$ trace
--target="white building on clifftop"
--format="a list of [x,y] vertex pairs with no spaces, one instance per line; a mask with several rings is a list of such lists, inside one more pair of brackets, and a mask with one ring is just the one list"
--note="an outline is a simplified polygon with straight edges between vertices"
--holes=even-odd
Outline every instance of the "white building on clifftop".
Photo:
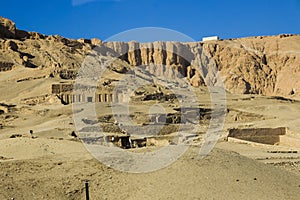
[[208,41],[219,40],[219,36],[210,36],[208,37],[204,37],[202,38],[202,42]]

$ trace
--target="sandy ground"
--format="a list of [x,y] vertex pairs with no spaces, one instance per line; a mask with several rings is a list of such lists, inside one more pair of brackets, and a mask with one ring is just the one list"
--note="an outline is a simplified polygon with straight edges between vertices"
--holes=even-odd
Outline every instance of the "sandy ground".
[[[224,141],[228,128],[263,127],[287,127],[291,136],[300,138],[300,125],[299,120],[300,102],[294,101],[279,100],[275,98],[245,95],[227,95],[228,112],[225,120],[223,137],[211,153],[203,159],[199,159],[199,150],[201,143],[194,145],[179,159],[167,167],[151,173],[133,174],[117,171],[101,163],[90,154],[79,140],[70,136],[71,131],[76,131],[73,120],[71,105],[62,105],[53,97],[47,97],[47,99],[36,104],[30,105],[21,99],[36,95],[40,96],[49,94],[50,84],[56,80],[41,81],[37,80],[26,82],[19,86],[14,88],[12,93],[6,92],[16,77],[10,77],[4,81],[0,78],[1,84],[0,91],[2,95],[0,101],[15,105],[12,110],[1,115],[1,122],[3,126],[0,132],[0,199],[85,199],[84,185],[85,179],[90,181],[90,199],[275,199],[300,199],[300,149],[292,146],[257,145],[230,143]],[[291,154],[270,154],[268,150],[293,150],[298,152]],[[208,95],[203,95],[203,105],[207,104]],[[29,87],[32,93],[23,97],[22,94],[28,93]],[[15,134],[21,135],[21,137],[11,138]],[[29,130],[33,130],[33,139],[30,134]]]
[[[291,173],[242,156],[234,152],[226,151],[217,148],[208,156],[204,159],[198,160],[198,148],[194,147],[189,150],[185,155],[173,164],[163,169],[151,173],[141,174],[129,174],[116,171],[100,163],[85,152],[80,143],[76,142],[57,142],[55,146],[58,152],[62,146],[66,147],[65,153],[42,156],[38,158],[9,160],[0,162],[1,170],[0,176],[1,182],[1,199],[84,199],[84,181],[89,179],[90,187],[90,193],[91,199],[208,199],[299,199],[300,176]],[[25,151],[40,142],[42,142],[38,139],[29,141],[27,145],[22,145]],[[77,147],[77,152],[72,152],[68,151],[69,145],[73,148]]]

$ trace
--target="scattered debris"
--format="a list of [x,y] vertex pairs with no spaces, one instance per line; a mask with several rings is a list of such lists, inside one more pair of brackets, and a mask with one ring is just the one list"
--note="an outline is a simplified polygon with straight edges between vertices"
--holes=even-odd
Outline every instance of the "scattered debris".
[[9,137],[11,138],[15,138],[22,137],[22,135],[20,134],[14,134]]
[[292,151],[294,150],[287,151],[283,151],[275,150],[273,151],[266,151],[269,153],[298,153],[298,151]]

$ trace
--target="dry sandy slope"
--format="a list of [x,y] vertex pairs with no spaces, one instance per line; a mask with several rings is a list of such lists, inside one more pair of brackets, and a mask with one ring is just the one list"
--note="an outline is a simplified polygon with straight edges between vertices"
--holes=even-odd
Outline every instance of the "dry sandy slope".
[[[216,149],[209,156],[202,160],[197,160],[197,155],[199,148],[194,147],[175,163],[167,168],[155,172],[144,174],[129,174],[116,171],[103,165],[88,154],[80,142],[72,140],[68,134],[73,131],[71,105],[65,106],[58,102],[54,103],[44,102],[44,103],[29,107],[25,104],[18,104],[17,111],[7,114],[19,116],[11,122],[12,127],[6,127],[0,130],[0,156],[4,156],[0,161],[0,199],[9,199],[13,197],[17,199],[84,199],[84,179],[90,179],[90,194],[92,199],[224,199],[300,199],[300,178],[299,173],[293,173],[239,155],[228,150],[239,152],[242,148],[229,144],[225,145],[219,145],[220,149]],[[266,119],[258,118],[254,120],[241,115],[237,122],[229,113],[226,119],[225,128],[236,127],[268,127],[287,126],[299,136],[297,118],[300,109],[299,102],[280,101],[263,97],[250,98],[249,96],[227,94],[228,108],[249,112],[256,116],[262,113]],[[28,138],[30,129],[34,130],[34,135],[39,137],[35,139]],[[9,138],[13,133],[23,134],[22,138]],[[19,101],[18,89],[14,94]],[[257,149],[248,149],[255,154]],[[45,110],[41,115],[40,110]],[[208,101],[205,97],[202,101]],[[37,89],[42,93],[42,89]],[[294,169],[299,171],[299,167]]]
[[[84,179],[90,179],[90,195],[92,199],[206,199],[300,199],[300,177],[283,170],[270,166],[264,164],[242,156],[237,153],[216,149],[207,157],[199,161],[197,155],[199,148],[195,147],[190,148],[186,154],[173,164],[161,170],[155,172],[143,174],[131,174],[118,172],[101,164],[86,153],[80,142],[55,141],[49,144],[45,149],[52,149],[53,155],[48,155],[34,159],[20,160],[8,160],[0,162],[0,181],[1,179],[0,196],[1,199],[8,199],[13,197],[16,199],[84,199]],[[43,143],[42,139],[11,139],[5,144],[10,144],[16,147],[18,142],[22,143],[27,140],[27,145],[22,145],[23,151],[30,153],[30,149],[36,148],[37,143]],[[65,151],[63,154],[59,154],[63,147]],[[3,145],[1,145],[1,152],[3,152]]]

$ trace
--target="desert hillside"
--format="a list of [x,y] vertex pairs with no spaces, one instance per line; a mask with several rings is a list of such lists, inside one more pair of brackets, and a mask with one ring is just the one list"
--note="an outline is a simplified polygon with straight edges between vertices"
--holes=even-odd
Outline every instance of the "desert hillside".
[[[299,98],[299,91],[300,86],[299,79],[300,64],[299,60],[300,42],[300,35],[283,34],[276,36],[264,36],[226,40],[188,43],[170,42],[139,43],[134,41],[126,43],[124,42],[106,42],[102,44],[119,55],[121,59],[133,66],[144,65],[151,63],[158,64],[162,64],[172,68],[179,72],[190,81],[192,85],[196,86],[205,84],[202,79],[216,71],[220,71],[227,90],[232,93],[245,94],[260,94],[270,96],[283,96],[293,98]],[[38,69],[38,75],[33,75],[22,78],[29,79],[50,78],[57,77],[63,79],[74,79],[77,72],[87,53],[103,42],[98,39],[82,39],[76,40],[64,38],[57,35],[48,36],[34,32],[29,32],[18,30],[13,22],[5,18],[1,18],[0,43],[1,50],[0,59],[0,71],[7,71],[20,70],[25,68]],[[211,60],[215,64],[209,65],[204,63],[203,66],[197,62],[197,57],[202,50]],[[15,81],[20,81],[21,77]]]
[[[296,200],[300,199],[300,90],[300,35],[263,36],[246,38],[187,43],[159,41],[151,43],[125,42],[104,42],[99,39],[69,39],[56,35],[47,36],[40,33],[18,30],[11,20],[0,17],[0,187],[0,199],[67,199],[78,200],[85,199],[85,180],[89,181],[90,199],[251,199]],[[183,138],[187,149],[181,156],[162,168],[144,173],[129,173],[116,167],[125,163],[127,168],[135,168],[137,163],[152,166],[145,158],[133,163],[131,157],[108,156],[105,161],[111,161],[111,165],[99,161],[97,154],[104,153],[99,151],[91,153],[89,147],[104,146],[105,148],[114,147],[132,155],[153,155],[163,147],[178,147],[179,138]],[[103,51],[108,58],[113,57],[119,58],[109,65],[93,95],[82,95],[73,90],[74,81],[80,68],[88,55]],[[216,102],[212,101],[212,96],[220,90],[208,91],[207,83],[214,86],[220,84],[214,77],[219,71],[227,91],[221,98],[222,109],[214,115],[213,109]],[[162,126],[158,134],[141,138],[139,134],[147,125]],[[203,158],[198,155],[204,144],[212,144],[213,150]],[[121,121],[123,117],[136,123],[138,128],[126,133],[122,130],[131,126]],[[135,81],[149,84],[141,85],[129,94],[125,92],[126,86],[134,85]],[[216,136],[207,134],[207,129],[222,125]],[[128,97],[127,102],[112,92],[115,88],[122,90],[119,96]],[[136,78],[123,83],[122,76]],[[129,113],[124,112],[125,102],[129,105]],[[169,162],[169,158],[164,155],[158,159]],[[97,134],[100,126],[106,136]],[[158,111],[152,108],[158,104],[163,108]],[[93,137],[83,137],[88,134],[97,132]],[[86,105],[92,105],[94,110],[87,109]],[[90,118],[91,113],[95,113],[97,118]],[[210,120],[217,115],[217,121]],[[190,94],[192,90],[194,95],[192,100]],[[108,150],[105,155],[113,155]],[[85,125],[79,128],[78,123]]]

